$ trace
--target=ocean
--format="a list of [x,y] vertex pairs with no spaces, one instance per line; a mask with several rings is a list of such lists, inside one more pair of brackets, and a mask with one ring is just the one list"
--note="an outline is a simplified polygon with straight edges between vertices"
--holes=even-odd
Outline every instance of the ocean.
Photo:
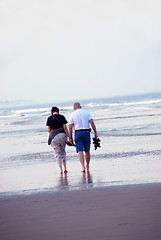
[[0,102],[0,197],[11,195],[28,194],[37,192],[48,191],[52,192],[59,191],[66,191],[104,187],[110,187],[118,185],[140,184],[161,182],[161,93],[125,96],[96,99],[81,100],[82,107],[90,112],[96,125],[99,137],[101,141],[101,147],[95,150],[92,143],[93,131],[91,134],[91,155],[90,172],[83,174],[81,171],[81,166],[79,162],[75,147],[66,146],[68,174],[60,176],[58,167],[54,157],[52,147],[47,145],[48,135],[46,124],[47,117],[50,115],[50,110],[53,105],[59,107],[61,114],[65,115],[67,121],[73,109],[73,102],[68,102],[37,104],[25,104],[18,102],[15,104],[7,102]]

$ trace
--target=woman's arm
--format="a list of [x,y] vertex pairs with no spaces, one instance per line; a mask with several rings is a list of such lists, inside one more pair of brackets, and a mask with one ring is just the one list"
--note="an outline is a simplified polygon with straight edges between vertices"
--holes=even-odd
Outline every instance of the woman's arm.
[[48,131],[50,134],[50,126],[48,126]]
[[69,134],[68,129],[66,125],[67,124],[63,124],[63,127],[65,132],[67,136],[68,138],[69,136]]

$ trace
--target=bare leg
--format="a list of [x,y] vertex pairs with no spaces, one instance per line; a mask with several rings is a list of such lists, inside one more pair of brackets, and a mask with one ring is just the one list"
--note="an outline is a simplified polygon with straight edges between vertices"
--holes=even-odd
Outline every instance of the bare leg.
[[84,156],[83,151],[79,151],[78,154],[80,162],[82,166],[82,172],[85,172],[84,160]]
[[59,166],[60,172],[61,175],[62,173],[62,167]]
[[66,165],[66,164],[63,160],[62,162],[64,170],[64,174],[65,173],[67,172]]
[[89,170],[90,156],[90,152],[85,152],[86,164],[86,169]]
[[66,165],[66,156],[65,147],[62,151],[62,163],[64,171],[65,174],[67,172]]

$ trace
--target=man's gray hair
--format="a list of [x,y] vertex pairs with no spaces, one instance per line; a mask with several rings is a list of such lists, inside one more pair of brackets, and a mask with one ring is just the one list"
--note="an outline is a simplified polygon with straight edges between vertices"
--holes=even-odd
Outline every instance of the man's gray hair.
[[81,104],[79,102],[75,102],[73,105],[74,107],[79,109],[80,107],[81,109]]

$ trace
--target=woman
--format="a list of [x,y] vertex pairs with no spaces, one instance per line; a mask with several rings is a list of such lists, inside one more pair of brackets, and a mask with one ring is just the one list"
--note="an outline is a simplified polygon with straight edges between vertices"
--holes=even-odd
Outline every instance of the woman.
[[[68,172],[67,171],[66,166],[66,153],[65,149],[67,141],[67,137],[69,137],[67,126],[66,127],[67,122],[66,118],[63,115],[59,114],[59,108],[55,107],[52,107],[51,112],[52,116],[48,117],[46,125],[48,126],[49,137],[48,144],[52,146],[54,150],[55,157],[59,166],[61,175],[64,169],[64,173]],[[63,168],[62,170],[62,166],[63,164]]]

